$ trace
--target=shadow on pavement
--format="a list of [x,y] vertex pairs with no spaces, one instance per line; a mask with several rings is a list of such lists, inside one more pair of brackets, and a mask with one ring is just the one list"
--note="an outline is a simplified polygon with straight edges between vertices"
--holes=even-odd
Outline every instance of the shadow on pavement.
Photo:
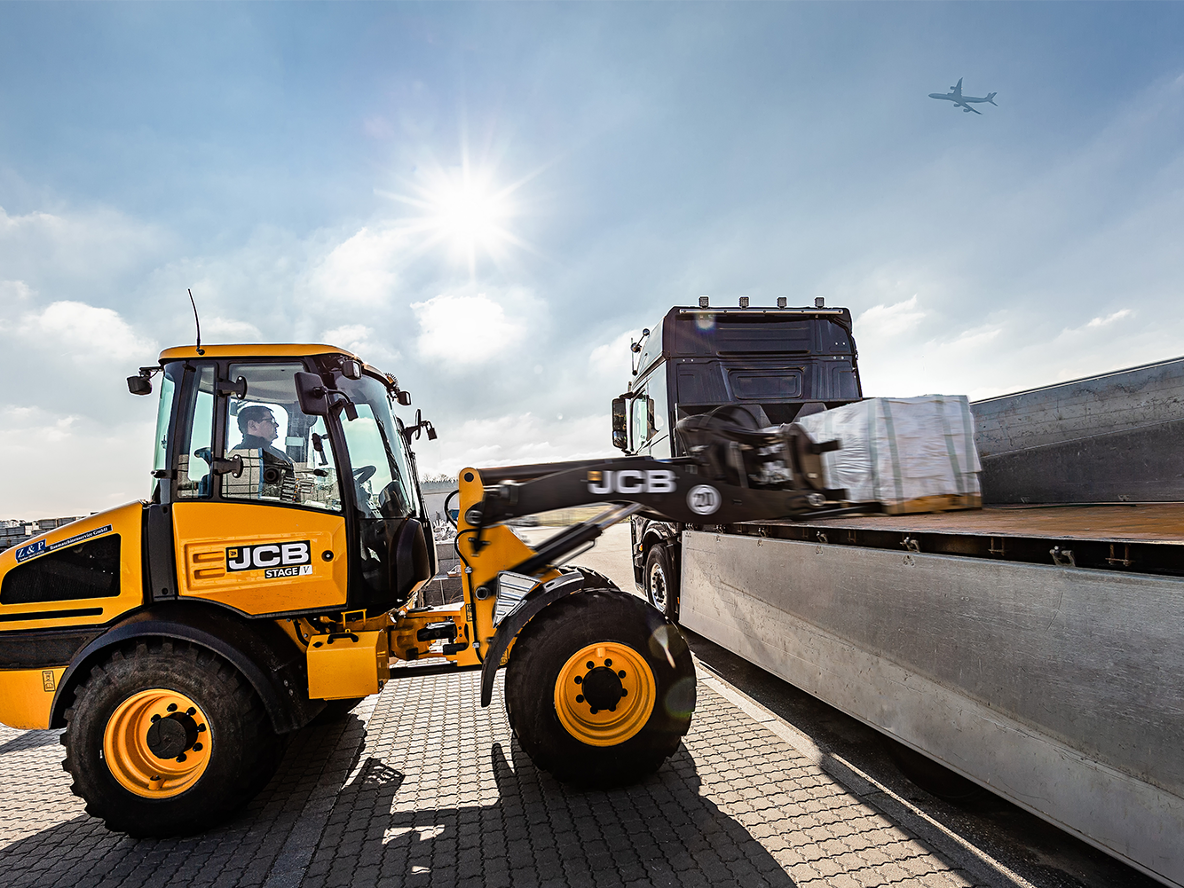
[[525,887],[538,885],[595,886],[642,884],[678,886],[773,886],[791,888],[796,884],[768,852],[745,828],[699,794],[700,784],[693,760],[683,747],[655,776],[640,785],[613,791],[578,791],[560,784],[538,770],[513,742],[509,761],[500,742],[492,744],[489,763],[496,786],[496,802],[394,810],[404,775],[373,759],[338,798],[329,827],[307,873],[304,886],[347,884],[359,888],[372,885],[441,886],[468,885]]
[[62,730],[29,730],[15,737],[0,745],[0,755],[20,750],[31,749],[53,744],[58,744]]
[[[221,827],[190,838],[138,840],[106,830],[100,820],[83,814],[61,822],[80,805],[71,795],[62,796],[60,782],[45,790],[47,799],[34,809],[54,825],[0,848],[0,884],[8,888],[54,885],[89,888],[138,884],[200,886],[263,886],[282,852],[288,851],[289,840],[306,827],[317,796],[325,797],[325,814],[356,765],[364,744],[365,723],[352,714],[334,724],[310,726],[294,735],[275,777],[238,817]],[[0,753],[28,748],[27,734],[6,742]],[[48,742],[37,737],[34,746],[57,741],[57,732],[35,732],[49,735]],[[43,787],[47,781],[35,776],[29,779],[29,787]],[[53,762],[58,778],[62,775],[56,754]]]
[[[768,851],[739,824],[702,795],[694,761],[683,747],[656,775],[638,786],[605,792],[572,790],[538,771],[514,743],[508,759],[503,744],[495,741],[473,787],[460,787],[461,804],[447,806],[419,805],[419,798],[433,795],[434,787],[408,785],[404,774],[372,755],[358,767],[367,729],[362,720],[352,715],[336,725],[314,725],[295,735],[276,777],[243,814],[225,826],[191,838],[138,840],[108,832],[98,820],[81,814],[0,848],[0,881],[12,888],[52,884],[88,888],[136,884],[279,888],[324,885],[471,885],[528,887],[534,885],[611,886],[629,883],[677,886],[728,886],[793,888],[794,883]],[[38,732],[9,740],[3,747],[11,751],[56,743],[56,732]]]

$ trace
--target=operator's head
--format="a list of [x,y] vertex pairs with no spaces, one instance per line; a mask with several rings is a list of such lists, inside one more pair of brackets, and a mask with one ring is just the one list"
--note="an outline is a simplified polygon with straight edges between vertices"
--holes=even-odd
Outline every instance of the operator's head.
[[271,443],[278,435],[279,425],[270,408],[262,405],[252,405],[240,410],[237,415],[237,420],[240,431],[245,436],[251,435],[262,438]]

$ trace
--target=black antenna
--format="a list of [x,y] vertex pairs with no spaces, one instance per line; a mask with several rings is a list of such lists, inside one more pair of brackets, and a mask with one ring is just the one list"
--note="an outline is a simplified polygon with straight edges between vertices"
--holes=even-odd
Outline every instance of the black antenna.
[[195,317],[195,322],[197,330],[196,349],[198,355],[204,355],[205,351],[201,348],[200,335],[200,322],[194,298],[191,289],[187,289]]

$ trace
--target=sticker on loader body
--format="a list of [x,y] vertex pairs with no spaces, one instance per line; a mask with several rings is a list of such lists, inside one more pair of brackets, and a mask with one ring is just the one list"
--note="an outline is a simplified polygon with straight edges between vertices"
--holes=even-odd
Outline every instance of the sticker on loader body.
[[307,575],[312,575],[310,540],[227,547],[226,552],[226,563],[228,572],[263,570],[265,578]]
[[16,561],[20,563],[32,558],[81,543],[102,535],[109,533],[113,530],[113,526],[109,524],[55,543],[48,543],[43,540],[18,548],[15,553]]

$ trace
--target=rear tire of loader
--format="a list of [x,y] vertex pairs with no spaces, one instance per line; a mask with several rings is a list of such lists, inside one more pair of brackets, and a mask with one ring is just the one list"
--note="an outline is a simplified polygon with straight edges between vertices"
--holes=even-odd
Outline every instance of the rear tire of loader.
[[108,829],[139,837],[162,837],[197,833],[219,823],[245,804],[267,784],[279,763],[283,748],[255,691],[237,670],[211,652],[195,645],[154,640],[116,651],[76,689],[73,706],[66,711],[67,729],[63,739],[68,754],[62,766],[75,778],[71,790],[86,801],[86,812],[104,820]]
[[695,703],[695,672],[690,652],[679,630],[638,597],[613,589],[592,589],[571,595],[548,607],[528,623],[514,644],[506,675],[505,696],[509,720],[520,744],[536,765],[562,781],[590,788],[606,788],[634,783],[657,770],[678,747],[689,726]]

